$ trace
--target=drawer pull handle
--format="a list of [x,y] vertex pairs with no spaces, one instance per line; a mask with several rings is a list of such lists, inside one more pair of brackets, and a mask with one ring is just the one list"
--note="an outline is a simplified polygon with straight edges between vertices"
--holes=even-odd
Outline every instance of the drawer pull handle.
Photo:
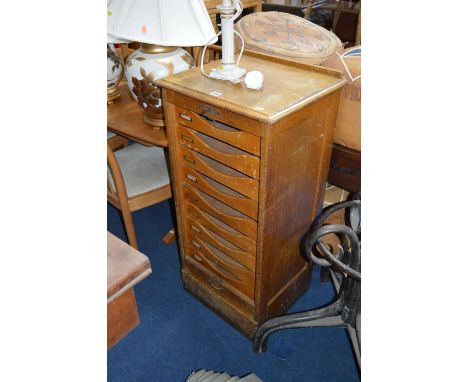
[[190,143],[193,143],[193,139],[192,138],[187,136],[183,134],[182,135],[182,139]]
[[212,106],[208,105],[204,105],[202,108],[201,114],[203,115],[207,114],[208,115],[220,115],[219,111],[217,110]]
[[223,289],[223,281],[217,277],[213,277],[208,280],[208,281],[214,288],[219,290]]
[[196,242],[192,240],[193,241],[191,241],[194,246],[199,249],[202,247]]
[[191,224],[191,229],[196,232],[199,233],[200,231],[198,228],[192,225]]
[[194,182],[197,182],[197,178],[194,176],[190,174],[187,174],[186,177]]
[[196,255],[192,256],[199,262],[202,263],[203,261],[203,260],[200,256]]
[[195,160],[194,159],[189,157],[185,155],[184,156],[184,160],[185,160],[193,164],[195,164]]
[[182,113],[180,113],[179,116],[184,119],[190,122],[192,122],[192,118],[191,117],[186,115]]

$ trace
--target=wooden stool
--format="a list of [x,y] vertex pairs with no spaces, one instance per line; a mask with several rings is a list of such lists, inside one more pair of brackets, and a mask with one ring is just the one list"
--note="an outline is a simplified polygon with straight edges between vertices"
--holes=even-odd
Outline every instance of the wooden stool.
[[139,318],[133,288],[138,283],[151,273],[150,263],[148,258],[127,244],[108,232],[107,237],[107,345],[109,349],[126,335],[139,324]]

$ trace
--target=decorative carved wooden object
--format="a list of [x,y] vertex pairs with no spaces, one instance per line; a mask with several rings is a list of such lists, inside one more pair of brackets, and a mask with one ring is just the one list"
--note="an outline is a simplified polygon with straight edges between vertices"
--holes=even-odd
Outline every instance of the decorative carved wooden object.
[[281,12],[271,11],[273,12],[263,12],[253,13],[242,18],[236,25],[237,31],[241,34],[245,41],[245,49],[277,56],[281,58],[308,64],[319,64],[336,51],[342,48],[341,41],[336,35],[322,27],[311,22],[301,17]]

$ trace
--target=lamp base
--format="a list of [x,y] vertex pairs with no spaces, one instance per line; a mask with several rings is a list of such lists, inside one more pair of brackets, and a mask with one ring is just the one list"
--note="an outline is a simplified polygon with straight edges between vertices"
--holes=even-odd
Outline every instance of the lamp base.
[[144,121],[155,128],[160,128],[165,126],[164,119],[164,111],[160,91],[155,82],[158,79],[190,69],[193,64],[193,59],[185,50],[175,47],[170,47],[148,44],[141,44],[140,48],[130,55],[127,59],[125,65],[125,73],[132,96],[138,103],[144,112]]
[[119,98],[121,94],[119,90],[118,89],[118,82],[116,85],[112,87],[107,89],[107,104],[112,104],[115,99]]
[[213,69],[209,74],[211,78],[231,81],[233,83],[238,83],[240,82],[240,78],[244,76],[246,74],[246,70],[242,68],[240,68],[236,66],[230,68],[226,68],[222,66],[221,67],[217,69]]
[[165,119],[163,118],[156,118],[144,113],[143,118],[146,123],[150,125],[154,128],[164,128],[165,126]]

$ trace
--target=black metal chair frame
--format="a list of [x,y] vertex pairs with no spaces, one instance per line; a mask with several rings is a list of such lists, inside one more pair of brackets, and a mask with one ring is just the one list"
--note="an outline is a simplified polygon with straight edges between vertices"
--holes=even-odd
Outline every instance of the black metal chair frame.
[[[294,328],[321,327],[342,327],[346,328],[352,344],[357,363],[360,369],[361,328],[360,323],[360,285],[361,277],[360,268],[361,264],[360,245],[360,210],[361,202],[359,192],[352,200],[335,204],[325,209],[303,238],[303,245],[305,254],[309,260],[325,269],[329,269],[337,292],[337,298],[331,304],[317,309],[285,315],[271,319],[265,322],[258,328],[253,341],[254,352],[266,352],[268,335],[278,330]],[[336,224],[324,225],[325,220],[332,214],[341,209],[347,209],[346,225]],[[322,237],[331,234],[336,234],[342,243],[337,254],[323,242]],[[317,257],[314,253],[318,249],[322,257]]]

